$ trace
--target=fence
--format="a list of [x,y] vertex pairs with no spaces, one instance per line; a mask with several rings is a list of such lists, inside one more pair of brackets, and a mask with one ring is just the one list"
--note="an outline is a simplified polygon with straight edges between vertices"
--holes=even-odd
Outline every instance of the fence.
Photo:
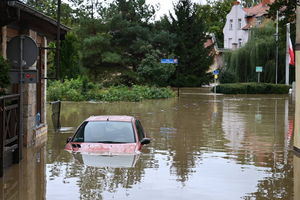
[[3,177],[4,169],[14,163],[18,163],[22,157],[22,134],[20,130],[20,122],[21,124],[20,115],[20,94],[11,95],[0,97],[0,177]]

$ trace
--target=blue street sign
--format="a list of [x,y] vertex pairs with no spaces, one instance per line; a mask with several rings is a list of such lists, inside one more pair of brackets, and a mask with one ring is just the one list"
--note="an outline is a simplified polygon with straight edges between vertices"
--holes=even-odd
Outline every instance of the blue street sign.
[[219,74],[219,70],[214,70],[213,73],[214,75],[218,75]]
[[165,63],[174,64],[178,64],[178,59],[161,59],[161,63]]
[[261,66],[256,66],[256,72],[263,72],[263,67]]

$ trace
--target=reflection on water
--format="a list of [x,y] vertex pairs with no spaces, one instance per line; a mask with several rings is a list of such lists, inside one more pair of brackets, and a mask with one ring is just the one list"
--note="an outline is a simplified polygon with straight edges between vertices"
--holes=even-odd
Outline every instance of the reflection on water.
[[45,145],[34,148],[24,149],[23,154],[23,159],[20,164],[14,165],[8,169],[6,169],[4,176],[0,180],[0,200],[40,200],[45,199],[46,185],[45,178],[46,154],[46,150]]
[[78,153],[74,153],[73,155],[76,160],[83,164],[87,166],[98,167],[102,167],[121,168],[130,168],[134,167],[139,157],[139,154],[134,154],[114,155],[104,155],[90,154]]
[[294,106],[288,95],[211,95],[201,89],[186,89],[178,99],[157,100],[134,103],[119,102],[115,103],[74,103],[66,102],[62,104],[62,114],[61,123],[63,127],[76,127],[86,118],[91,115],[101,115],[112,114],[133,115],[140,119],[148,136],[153,140],[149,145],[144,146],[142,153],[136,157],[104,157],[93,155],[72,154],[63,150],[66,139],[73,133],[54,133],[51,126],[47,144],[46,164],[43,173],[45,173],[44,188],[35,188],[31,190],[39,200],[42,194],[48,199],[179,199],[289,199],[300,200],[299,189],[299,159],[292,154],[292,139],[294,119]]

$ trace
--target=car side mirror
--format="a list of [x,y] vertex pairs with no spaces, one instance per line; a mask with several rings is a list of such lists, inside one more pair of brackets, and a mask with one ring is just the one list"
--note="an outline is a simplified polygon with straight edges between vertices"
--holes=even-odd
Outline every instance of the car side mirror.
[[151,138],[144,138],[140,141],[142,145],[147,144],[149,144],[151,140],[149,139]]
[[68,137],[66,141],[66,143],[69,143],[72,139],[72,137]]

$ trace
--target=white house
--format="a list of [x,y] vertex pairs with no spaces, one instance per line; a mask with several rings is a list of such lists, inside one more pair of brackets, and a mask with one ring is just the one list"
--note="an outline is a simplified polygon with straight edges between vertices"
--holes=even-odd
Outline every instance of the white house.
[[226,17],[226,23],[223,29],[224,39],[224,49],[236,49],[241,47],[248,41],[250,32],[249,30],[253,27],[260,25],[262,22],[269,9],[269,5],[275,1],[273,0],[262,0],[262,2],[250,8],[243,8],[238,1],[234,2],[231,10]]

